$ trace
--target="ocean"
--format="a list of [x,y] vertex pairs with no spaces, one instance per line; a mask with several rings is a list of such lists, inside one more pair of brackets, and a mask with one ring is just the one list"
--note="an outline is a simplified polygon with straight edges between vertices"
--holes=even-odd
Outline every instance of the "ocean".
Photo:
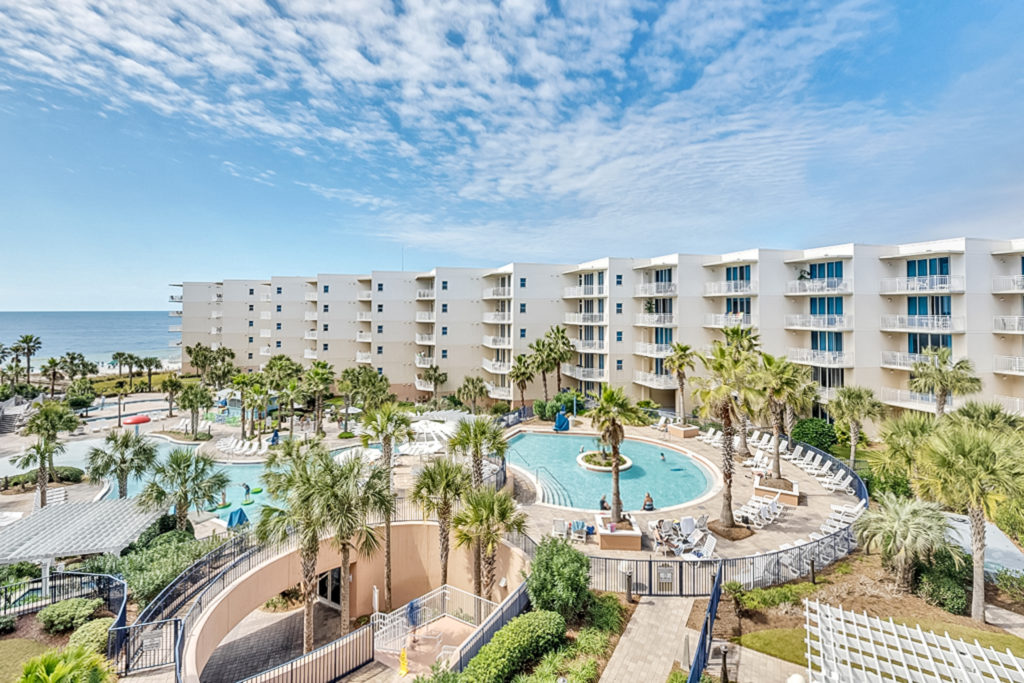
[[33,334],[41,339],[42,349],[33,356],[32,363],[34,372],[48,357],[59,357],[68,351],[77,351],[95,363],[109,363],[113,353],[117,351],[129,352],[141,357],[154,356],[163,360],[180,361],[180,349],[168,345],[180,338],[180,333],[167,331],[170,325],[179,323],[179,319],[170,318],[167,311],[71,311],[67,312],[0,312],[0,343],[10,347],[23,334]]

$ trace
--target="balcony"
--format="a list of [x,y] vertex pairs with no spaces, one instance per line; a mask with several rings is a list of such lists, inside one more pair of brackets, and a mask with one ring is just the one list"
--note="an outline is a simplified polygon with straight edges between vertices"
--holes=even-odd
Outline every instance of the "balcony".
[[705,316],[704,327],[718,328],[733,327],[737,326],[746,327],[754,326],[756,323],[755,319],[749,314],[709,314]]
[[577,351],[584,352],[593,352],[602,353],[607,351],[607,345],[606,341],[598,339],[581,339],[573,338],[571,341],[573,346]]
[[789,281],[786,288],[786,295],[831,294],[842,294],[852,292],[853,287],[851,281],[846,280],[839,278],[819,278],[815,279],[808,279]]
[[169,317],[178,317],[178,318],[182,317],[182,311],[180,310],[171,310],[173,311],[169,311]]
[[634,324],[638,326],[647,326],[656,327],[671,326],[676,324],[676,320],[674,314],[656,313],[646,313],[636,315]]
[[183,295],[178,294],[180,295],[170,295],[169,298],[169,302],[174,303],[181,303],[183,300]]
[[358,342],[370,343],[372,339],[371,333],[363,331],[358,331],[355,336],[355,341]]
[[434,323],[436,319],[436,314],[432,310],[427,312],[417,312],[415,316],[416,322],[423,323]]
[[837,387],[824,387],[818,386],[818,403],[825,404],[835,399],[837,392]]
[[434,360],[435,360],[433,356],[427,356],[423,354],[417,354],[415,358],[415,366],[418,368],[428,368],[434,365]]
[[1020,416],[1024,416],[1024,399],[1017,397],[1004,396],[1000,395],[995,395],[995,399],[1003,408],[1006,412]]
[[261,311],[259,317],[262,320],[271,320],[273,314],[269,311]]
[[304,296],[304,300],[308,302],[317,302],[318,298],[318,294],[315,290],[311,292],[307,292]]
[[416,344],[423,345],[435,345],[435,335],[431,334],[415,334],[415,340]]
[[1014,356],[995,356],[994,372],[999,374],[1018,375],[1024,376],[1024,357]]
[[168,332],[171,333],[180,333],[182,330],[182,325],[170,325],[172,326],[168,326]]
[[822,330],[845,330],[852,329],[853,325],[853,320],[852,316],[840,315],[813,315],[799,314],[785,316],[785,327],[791,329]]
[[881,367],[892,369],[907,370],[911,370],[916,363],[927,361],[927,356],[917,353],[900,352],[890,351],[883,351],[881,354]]
[[488,382],[485,382],[488,393],[488,397],[498,400],[512,401],[513,391],[511,386],[498,386]]
[[272,354],[272,349],[268,347],[262,347],[264,348],[260,348],[259,353],[260,356],[271,356]]
[[512,291],[510,287],[493,287],[482,290],[482,299],[502,299],[511,298],[512,294]]
[[220,319],[223,317],[223,313],[220,311],[212,311],[210,314],[209,318],[212,319]]
[[431,383],[423,379],[416,377],[414,381],[415,388],[420,391],[427,392],[433,392],[433,387]]
[[304,320],[314,322],[318,320],[318,312],[314,311],[309,311],[304,314]]
[[635,343],[634,354],[652,358],[664,358],[671,354],[673,345],[669,344],[641,343]]
[[370,301],[372,298],[372,290],[361,290],[357,296],[358,300],[363,301]]
[[356,352],[355,358],[356,364],[372,364],[371,354],[368,352]]
[[607,320],[606,314],[602,313],[566,313],[564,320],[565,324],[578,325],[606,324]]
[[673,390],[678,388],[678,382],[673,375],[655,373],[651,372],[635,371],[633,382],[650,388],[666,390]]
[[672,296],[677,293],[677,284],[673,282],[653,282],[639,284],[635,286],[634,293],[634,297],[655,297]]
[[302,337],[306,340],[317,340],[318,336],[318,330],[307,330]]
[[883,315],[881,319],[881,329],[885,331],[908,332],[922,332],[959,333],[964,331],[964,317],[933,315]]
[[210,303],[222,303],[223,299],[223,295],[222,293],[219,293],[212,295],[210,299]]
[[259,337],[262,338],[271,338],[273,332],[269,329],[261,329],[259,332]]
[[1024,275],[1015,275],[1011,276],[994,277],[992,287],[994,293],[1017,293],[1024,292]]
[[434,289],[418,289],[416,295],[416,300],[434,300],[436,293]]
[[495,348],[499,349],[512,347],[512,341],[510,337],[482,336],[482,345],[489,348]]
[[840,368],[853,366],[853,355],[847,352],[818,350],[803,348],[789,348],[786,355],[787,359],[794,363],[813,366]]
[[757,282],[750,280],[733,280],[735,281],[711,282],[705,284],[704,291],[704,296],[726,296],[742,294],[756,294],[757,290]]
[[372,318],[371,312],[358,312],[356,316],[356,320],[360,322],[371,322]]
[[315,360],[317,359],[318,355],[316,350],[306,349],[303,353],[304,359]]
[[220,335],[222,332],[223,327],[216,327],[216,326],[210,328],[210,335]]
[[998,333],[1007,333],[1020,334],[1024,333],[1024,316],[998,316],[994,318],[993,325],[994,331]]
[[[879,399],[886,404],[901,408],[934,413],[936,409],[935,395],[930,394],[914,392],[908,390],[883,387],[879,393]],[[948,412],[961,406],[964,399],[961,397],[947,396],[945,410]]]
[[603,285],[585,285],[581,286],[567,287],[563,289],[563,298],[570,299],[577,298],[600,297],[607,295],[607,288]]
[[272,300],[272,295],[268,293],[264,293],[266,294],[261,294],[259,297],[259,301],[265,303],[270,303]]
[[486,358],[482,358],[482,367],[487,371],[494,374],[506,374],[510,371],[511,363]]
[[963,292],[965,288],[965,280],[964,276],[938,275],[929,276],[882,279],[880,283],[880,294],[929,293],[944,293]]
[[561,366],[561,372],[570,377],[579,380],[584,381],[607,382],[607,374],[604,369],[580,366],[564,362]]
[[483,322],[485,323],[496,324],[511,323],[512,315],[510,311],[493,311],[483,313]]

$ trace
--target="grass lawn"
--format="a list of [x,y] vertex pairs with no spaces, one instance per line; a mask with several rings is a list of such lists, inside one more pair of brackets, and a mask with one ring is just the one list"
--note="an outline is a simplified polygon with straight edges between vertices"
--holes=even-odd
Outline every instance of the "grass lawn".
[[[126,389],[128,385],[128,377],[126,368],[123,376],[119,378],[117,375],[104,375],[90,379],[97,395],[113,395],[116,390],[116,383],[119,379],[124,381]],[[154,391],[159,391],[159,387],[162,381],[171,375],[178,373],[164,372],[153,372],[152,379]],[[146,376],[145,372],[139,373],[137,370],[134,381],[137,387],[141,379],[142,384],[145,385]],[[197,375],[192,377],[179,377],[184,384],[196,383],[200,380]]]
[[46,651],[49,647],[33,640],[21,638],[7,638],[0,641],[0,683],[6,683],[17,680],[21,673],[23,662]]

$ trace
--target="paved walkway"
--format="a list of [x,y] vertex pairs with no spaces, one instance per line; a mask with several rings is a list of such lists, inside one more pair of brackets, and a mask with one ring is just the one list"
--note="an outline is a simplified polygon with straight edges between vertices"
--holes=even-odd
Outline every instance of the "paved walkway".
[[1024,638],[1024,616],[991,604],[985,604],[985,619],[988,624],[998,627],[1017,637]]
[[[667,678],[675,661],[681,660],[681,665],[686,669],[690,654],[686,640],[686,623],[694,602],[692,598],[662,597],[642,597],[633,615],[601,677],[601,682],[612,683],[630,681],[637,683],[663,683]],[[691,639],[690,648],[695,643],[696,639]]]

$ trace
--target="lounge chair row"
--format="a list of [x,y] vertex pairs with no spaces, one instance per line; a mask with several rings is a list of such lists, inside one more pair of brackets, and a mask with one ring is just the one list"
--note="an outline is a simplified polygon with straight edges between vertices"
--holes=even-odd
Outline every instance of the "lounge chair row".
[[717,539],[707,529],[708,515],[703,515],[695,520],[693,517],[684,517],[676,524],[671,520],[648,521],[648,527],[655,539],[655,552],[663,552],[687,560],[708,559],[713,557]]
[[733,511],[736,519],[760,529],[773,523],[782,517],[786,506],[780,502],[781,493],[777,493],[774,497],[753,496],[742,506]]
[[586,520],[574,520],[570,523],[563,519],[554,519],[552,525],[552,535],[556,537],[564,538],[571,541],[586,543],[587,541]]
[[226,454],[246,456],[261,455],[267,452],[270,447],[269,441],[264,441],[261,446],[257,441],[245,441],[234,437],[219,440],[216,445],[221,452]]

